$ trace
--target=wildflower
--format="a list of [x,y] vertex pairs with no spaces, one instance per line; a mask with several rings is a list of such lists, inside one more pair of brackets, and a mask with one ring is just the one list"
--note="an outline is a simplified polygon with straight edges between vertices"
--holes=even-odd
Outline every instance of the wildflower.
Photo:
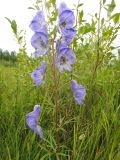
[[73,11],[67,7],[65,3],[63,1],[60,5],[59,9],[58,10],[59,22],[59,26],[62,32],[67,29],[69,29],[73,27],[75,21],[75,17]]
[[44,77],[46,70],[46,62],[43,61],[41,65],[42,66],[40,66],[33,71],[31,75],[31,77],[34,81],[34,85],[37,86],[41,85],[45,83],[44,81]]
[[56,61],[56,65],[61,73],[62,72],[65,70],[72,71],[71,63],[72,64],[74,64],[76,58],[74,54],[70,48],[68,47],[63,43],[59,41],[56,43],[60,43],[58,44],[57,45],[57,50],[58,52]]
[[31,39],[31,44],[35,49],[36,50],[34,54],[35,54],[35,57],[43,56],[43,55],[47,54],[49,49],[48,48],[48,38],[47,27],[46,25],[44,16],[42,11],[38,11],[37,13],[31,22],[30,27],[32,30],[33,32],[34,30],[34,34]]
[[62,41],[68,45],[68,44],[72,42],[76,34],[76,31],[74,29],[70,28],[71,29],[66,29],[64,32],[63,30]]
[[59,33],[62,33],[62,37],[61,40],[57,40],[56,45],[57,52],[56,65],[61,73],[62,72],[65,70],[72,71],[71,63],[72,64],[76,63],[75,62],[76,57],[75,56],[71,49],[68,46],[69,43],[72,42],[76,34],[76,31],[72,28],[74,24],[75,20],[75,17],[73,11],[67,7],[65,3],[63,3],[65,2],[61,3],[59,9],[58,8],[59,23],[58,28],[57,28]]
[[32,46],[36,49],[35,53],[34,53],[36,57],[42,56],[48,53],[48,37],[42,32],[38,32],[40,33],[36,33],[32,36],[31,41]]
[[40,106],[39,105],[35,105],[33,111],[27,114],[26,117],[26,122],[29,127],[41,138],[43,138],[43,133],[42,129],[38,124],[39,116],[41,112]]
[[40,32],[42,27],[45,26],[46,28],[45,19],[45,18],[42,11],[38,11],[33,19],[30,24],[30,27],[32,31],[36,32]]
[[83,101],[86,95],[86,89],[82,86],[78,84],[75,80],[72,80],[71,83],[71,88],[73,92],[73,93],[76,103],[82,106],[84,106],[85,105]]

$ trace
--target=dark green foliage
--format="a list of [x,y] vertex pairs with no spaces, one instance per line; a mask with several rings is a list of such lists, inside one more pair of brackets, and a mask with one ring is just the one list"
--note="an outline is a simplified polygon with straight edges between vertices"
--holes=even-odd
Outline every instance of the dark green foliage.
[[4,60],[14,62],[18,61],[17,60],[17,53],[14,51],[8,52],[10,51],[5,50],[4,52],[1,48],[0,51],[0,60]]

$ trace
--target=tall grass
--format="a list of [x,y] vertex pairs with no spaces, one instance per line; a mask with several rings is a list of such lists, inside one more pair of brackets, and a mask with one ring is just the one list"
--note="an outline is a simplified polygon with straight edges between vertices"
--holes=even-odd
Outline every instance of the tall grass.
[[[20,70],[19,65],[12,67],[1,65],[0,88],[0,122],[1,134],[0,138],[1,146],[1,160],[24,160],[33,160],[46,159],[44,160],[52,159],[50,160],[59,159],[64,160],[68,159],[73,160],[73,159],[78,160],[94,160],[119,160],[120,154],[120,130],[119,128],[120,122],[119,118],[120,114],[120,91],[119,66],[118,64],[119,60],[115,60],[113,65],[106,66],[99,70],[93,84],[91,84],[89,76],[84,76],[80,69],[82,66],[84,69],[84,74],[87,75],[86,71],[90,74],[87,67],[85,62],[79,66],[75,66],[78,74],[74,75],[78,78],[78,81],[80,76],[81,84],[84,80],[87,90],[86,107],[80,107],[75,104],[71,96],[69,86],[69,78],[66,74],[61,77],[65,81],[60,81],[60,98],[59,102],[60,106],[60,114],[58,127],[59,131],[59,150],[60,151],[56,152],[56,146],[54,122],[53,116],[54,104],[53,93],[50,92],[51,87],[52,83],[50,79],[50,75],[48,74],[48,80],[45,86],[44,85],[41,89],[37,88],[37,89],[32,86],[32,82],[30,78],[30,68],[27,73]],[[44,139],[40,144],[39,138],[26,126],[25,121],[25,117],[28,112],[32,110],[34,104],[40,104],[42,108],[42,114],[40,118],[40,125],[42,126],[44,133]],[[68,103],[72,100],[72,104]],[[31,65],[31,61],[30,63],[27,65]]]
[[[49,68],[49,63],[45,56],[45,59],[48,64],[48,68],[46,76],[46,83],[41,87],[35,88],[29,74],[33,71],[33,69],[39,65],[42,59],[36,60],[26,55],[25,45],[21,45],[20,52],[18,56],[18,62],[11,65],[11,62],[0,61],[0,159],[3,160],[120,160],[120,55],[116,58],[112,52],[115,48],[112,43],[119,30],[118,26],[119,24],[115,22],[114,27],[109,24],[95,15],[93,18],[92,22],[88,23],[83,20],[84,13],[78,9],[83,5],[78,5],[76,10],[79,14],[76,28],[78,31],[76,38],[71,46],[77,57],[77,61],[74,65],[74,71],[72,74],[72,78],[77,80],[81,84],[85,86],[87,90],[87,96],[85,100],[86,107],[79,107],[74,101],[70,88],[71,74],[66,72],[60,75],[59,86],[59,109],[57,130],[58,134],[58,143],[56,140],[56,131],[54,115],[55,115],[54,106],[54,94],[52,89],[55,83],[51,79],[51,71]],[[25,122],[26,114],[30,112],[35,104],[41,104],[42,113],[39,120],[40,125],[44,132],[44,137],[42,141],[28,128]],[[102,25],[98,27],[98,20]],[[113,19],[110,17],[109,22]],[[54,12],[52,16],[56,16]],[[105,1],[101,4],[104,5]],[[57,146],[59,141],[59,147]],[[98,51],[100,55],[98,56]]]

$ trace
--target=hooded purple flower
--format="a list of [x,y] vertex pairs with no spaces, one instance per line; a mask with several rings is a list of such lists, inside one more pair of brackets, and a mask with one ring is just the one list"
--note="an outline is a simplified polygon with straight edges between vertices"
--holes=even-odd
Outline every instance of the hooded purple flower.
[[31,45],[36,49],[35,54],[36,57],[42,56],[48,53],[48,36],[47,29],[44,16],[42,11],[38,11],[37,13],[31,22],[30,27],[32,30],[33,31],[35,32],[31,39]]
[[76,103],[82,106],[84,106],[85,105],[83,101],[86,95],[86,89],[82,86],[78,84],[75,80],[72,80],[71,83],[71,88],[75,99]]
[[60,5],[60,6],[58,10],[59,22],[59,26],[62,32],[66,29],[69,29],[73,27],[75,21],[75,17],[73,11],[67,7],[65,3],[63,1]]
[[64,30],[62,36],[62,41],[68,45],[68,44],[72,42],[76,34],[76,31],[74,29],[70,28],[71,29],[66,29],[64,33]]
[[40,33],[36,33],[32,36],[31,41],[32,46],[36,49],[35,54],[36,57],[42,56],[48,53],[48,37],[42,32],[38,32]]
[[34,81],[34,85],[37,86],[41,85],[45,83],[44,81],[44,77],[46,70],[46,62],[43,61],[41,65],[42,66],[40,66],[33,71],[31,75],[31,77]]
[[63,3],[65,2],[61,3],[59,8],[58,10],[59,20],[58,29],[57,27],[58,32],[62,34],[62,41],[67,45],[72,42],[76,34],[76,31],[72,28],[74,24],[75,20],[75,17],[73,11],[67,7],[65,3]]
[[71,63],[72,64],[74,64],[76,58],[73,52],[72,51],[72,50],[59,40],[58,40],[56,45],[58,54],[57,53],[56,65],[61,73],[62,72],[65,70],[72,71]]
[[27,114],[26,117],[26,122],[29,127],[38,135],[39,135],[40,138],[43,138],[43,133],[42,129],[38,124],[39,116],[41,112],[40,106],[39,105],[35,105],[33,111]]
[[[43,28],[44,25],[46,29],[45,18],[42,11],[38,11],[33,19],[30,24],[30,27],[32,31],[34,31],[34,32],[41,32],[41,28]],[[46,30],[47,30],[47,29]]]

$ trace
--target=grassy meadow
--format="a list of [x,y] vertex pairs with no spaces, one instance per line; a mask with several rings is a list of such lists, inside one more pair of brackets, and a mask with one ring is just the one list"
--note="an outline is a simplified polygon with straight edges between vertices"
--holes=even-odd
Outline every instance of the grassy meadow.
[[[76,20],[76,24],[74,27],[77,31],[76,37],[70,45],[76,56],[76,61],[73,65],[73,73],[65,71],[59,75],[59,84],[57,89],[58,97],[57,104],[58,102],[58,115],[57,120],[58,124],[56,129],[55,114],[55,81],[50,62],[50,54],[52,55],[54,50],[50,51],[49,55],[41,58],[36,59],[26,55],[26,47],[25,34],[17,28],[17,22],[8,20],[11,24],[11,27],[17,41],[20,46],[19,52],[17,56],[17,61],[14,62],[1,59],[0,62],[0,160],[120,160],[120,51],[119,47],[114,46],[113,43],[118,35],[120,28],[119,24],[120,14],[113,14],[114,7],[108,5],[107,12],[111,13],[107,20],[101,17],[100,16],[102,8],[106,4],[105,0],[101,1],[99,14],[93,15],[91,22],[84,21],[84,12],[81,8],[83,4],[78,4],[74,10],[77,14]],[[40,104],[42,112],[39,118],[39,123],[43,130],[44,135],[42,140],[28,127],[25,120],[28,113],[32,111],[35,104]],[[84,101],[85,105],[84,107],[76,104],[70,87],[70,83],[73,78],[81,85],[85,86],[87,94]],[[39,87],[35,87],[31,78],[31,73],[36,67],[40,65],[44,59],[48,65],[45,77],[45,84]],[[50,41],[54,43],[54,37],[56,34],[56,27],[49,28],[54,25],[57,16],[56,7],[48,19],[48,27]],[[54,0],[50,0],[45,2],[47,13],[55,7]],[[35,5],[39,5],[38,1]],[[116,51],[116,55],[112,52]],[[49,8],[53,5],[51,9]],[[55,45],[53,44],[53,49]]]
[[[50,79],[51,73],[48,72],[46,85],[41,87],[35,88],[31,79],[30,78],[30,73],[32,69],[31,65],[33,60],[27,60],[28,63],[24,66],[19,63],[11,64],[11,62],[1,61],[0,66],[0,122],[1,120],[0,127],[1,128],[0,135],[0,141],[1,145],[0,158],[2,160],[49,160],[54,160],[58,159],[62,160],[66,159],[73,160],[119,160],[120,156],[120,85],[120,79],[119,75],[120,64],[119,60],[115,60],[112,65],[105,66],[98,70],[95,80],[91,82],[92,72],[92,64],[90,68],[89,65],[90,58],[87,62],[81,62],[75,66],[75,76],[80,83],[85,85],[87,89],[87,97],[85,101],[86,105],[85,107],[77,106],[74,101],[71,95],[69,86],[70,78],[67,74],[61,75],[60,79],[65,79],[60,81],[59,96],[59,126],[58,130],[59,136],[59,149],[56,153],[57,146],[55,136],[56,133],[54,121],[54,105],[53,94],[51,90],[52,82]],[[35,104],[40,104],[42,109],[42,114],[39,121],[44,133],[44,137],[42,142],[40,142],[39,138],[26,126],[25,119],[26,114],[31,111]]]

